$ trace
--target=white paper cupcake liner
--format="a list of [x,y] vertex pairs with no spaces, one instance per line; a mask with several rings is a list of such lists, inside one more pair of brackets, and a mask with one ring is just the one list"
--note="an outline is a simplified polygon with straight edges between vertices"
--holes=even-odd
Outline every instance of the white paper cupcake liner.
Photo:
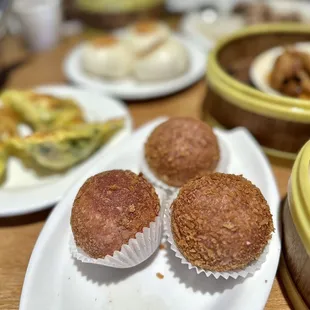
[[130,239],[127,244],[123,244],[120,251],[114,251],[113,256],[108,255],[103,258],[96,259],[91,257],[76,245],[72,231],[71,231],[69,243],[69,247],[71,255],[78,260],[83,262],[107,266],[117,268],[128,268],[136,266],[148,259],[158,248],[162,239],[162,223],[164,208],[166,202],[165,199],[166,195],[161,191],[157,189],[156,191],[159,197],[161,208],[159,216],[155,217],[155,221],[150,223],[149,227],[144,227],[142,232],[138,232],[135,236],[135,238]]
[[167,201],[165,210],[164,215],[164,234],[166,235],[167,239],[171,246],[171,250],[175,252],[175,256],[179,258],[182,264],[186,265],[188,269],[194,269],[197,274],[204,273],[208,277],[212,275],[217,279],[221,277],[225,279],[242,277],[244,278],[255,273],[255,272],[261,268],[262,264],[266,261],[266,257],[268,253],[269,249],[269,242],[263,252],[258,259],[252,262],[243,269],[238,269],[230,271],[224,272],[215,272],[202,269],[193,265],[189,262],[186,259],[178,249],[173,237],[171,226],[171,209],[170,207],[175,198],[177,197],[178,193],[176,193],[170,197],[169,201]]
[[170,195],[178,191],[178,188],[176,187],[170,186],[159,179],[155,176],[149,167],[144,155],[144,150],[143,148],[143,153],[141,157],[141,171],[146,179],[156,187],[154,188],[157,188],[161,189],[165,191],[167,195]]
[[117,268],[128,268],[133,267],[143,262],[149,258],[156,250],[159,246],[162,236],[162,220],[160,216],[157,216],[154,223],[153,221],[148,228],[146,227],[144,228],[142,233],[138,233],[135,235],[135,239],[130,239],[128,243],[122,246],[120,251],[115,251],[112,256],[108,255],[104,258],[95,259],[86,254],[81,248],[77,247],[72,232],[70,239],[70,251],[73,257],[85,263],[89,263],[102,265]]

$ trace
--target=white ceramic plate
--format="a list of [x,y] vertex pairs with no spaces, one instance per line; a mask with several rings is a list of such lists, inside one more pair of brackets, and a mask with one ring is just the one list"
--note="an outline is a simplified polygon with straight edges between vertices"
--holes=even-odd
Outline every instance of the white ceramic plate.
[[[186,269],[169,248],[157,251],[152,257],[142,264],[132,269],[121,270],[95,265],[81,263],[71,258],[68,245],[70,228],[69,223],[72,204],[77,191],[88,177],[104,170],[115,169],[130,169],[137,173],[139,170],[144,142],[150,133],[163,119],[158,119],[143,127],[133,134],[131,138],[115,149],[105,153],[105,158],[100,161],[82,177],[77,181],[59,205],[53,211],[41,233],[32,254],[26,275],[20,303],[20,310],[65,310],[69,309],[80,310],[90,309],[125,310],[180,310],[231,309],[235,310],[246,309],[256,310],[263,309],[270,292],[277,268],[281,247],[280,239],[279,196],[273,175],[265,156],[253,138],[246,130],[241,128],[226,132],[217,130],[217,135],[226,143],[231,155],[230,165],[228,169],[230,173],[242,174],[258,186],[268,201],[272,212],[276,230],[270,244],[270,248],[266,261],[255,275],[244,279],[230,280],[208,278],[204,275],[196,275],[195,271]],[[160,273],[164,275],[164,279],[160,280],[155,273]]]
[[157,82],[139,82],[131,78],[113,81],[88,75],[84,71],[81,66],[81,54],[83,43],[74,48],[67,57],[64,63],[64,71],[69,80],[83,87],[89,88],[98,91],[107,93],[119,98],[130,100],[139,99],[137,100],[156,98],[174,93],[183,89],[189,86],[201,78],[202,78],[205,73],[206,65],[206,55],[188,40],[178,36],[175,37],[184,44],[188,50],[190,59],[190,66],[188,71],[181,76],[172,80]]
[[[242,16],[226,14],[233,9],[236,2],[235,0],[226,0],[222,1],[217,1],[213,4],[221,11],[225,14],[220,13],[218,19],[212,24],[211,16],[207,13],[205,17],[202,11],[196,13],[194,9],[185,10],[190,13],[186,14],[182,20],[180,25],[182,33],[188,38],[204,50],[207,51],[214,47],[218,39],[228,35],[246,26],[244,18]],[[272,0],[265,0],[264,2],[278,14],[288,14],[295,13],[299,14],[303,23],[310,23],[310,3],[305,1],[279,0],[276,1]],[[171,0],[167,4],[180,3],[180,10],[182,4],[185,8],[194,5],[195,1]],[[210,4],[210,0],[198,0],[200,7]]]
[[234,4],[235,4],[236,0],[219,0],[215,1],[205,0],[192,0],[188,1],[180,0],[167,0],[166,2],[168,11],[174,13],[178,13],[191,12],[203,9],[205,7],[211,4],[212,5],[218,9],[220,13],[224,14],[229,12]]
[[225,16],[219,17],[213,22],[208,23],[204,21],[203,13],[193,12],[185,15],[181,22],[181,30],[184,35],[198,46],[204,51],[207,52],[215,46],[217,41],[221,38],[230,34],[244,27],[244,22],[242,17],[236,16]]
[[83,110],[88,121],[102,121],[113,118],[122,116],[126,118],[126,123],[125,128],[92,156],[68,171],[62,174],[57,174],[49,176],[38,176],[33,170],[25,168],[19,160],[13,157],[9,159],[6,180],[4,184],[0,186],[0,217],[18,215],[34,212],[48,207],[54,204],[60,200],[70,185],[82,171],[99,159],[105,150],[110,148],[116,143],[130,134],[132,128],[131,119],[125,106],[121,102],[99,94],[66,86],[48,86],[38,88],[39,92],[50,94],[62,97],[69,97],[74,99],[79,103]]
[[[260,90],[267,93],[280,96],[284,96],[281,93],[274,89],[269,85],[268,79],[273,69],[276,60],[284,51],[284,46],[279,46],[281,47],[276,47],[268,50],[262,53],[256,57],[252,64],[250,68],[250,77],[254,85]],[[310,42],[301,42],[294,45],[297,50],[300,50],[305,52],[310,53]]]
[[299,14],[299,15],[301,19],[302,23],[310,23],[310,3],[307,1],[302,1],[282,0],[276,0],[278,1],[271,0],[267,0],[267,3],[276,13],[281,14],[290,14],[294,13]]

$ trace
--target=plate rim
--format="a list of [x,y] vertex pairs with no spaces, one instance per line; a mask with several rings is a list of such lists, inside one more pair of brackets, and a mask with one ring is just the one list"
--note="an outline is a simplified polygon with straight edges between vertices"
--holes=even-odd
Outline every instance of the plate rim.
[[[67,211],[61,206],[66,203],[79,186],[79,184],[72,184],[64,198],[59,202],[50,215],[40,233],[31,254],[25,275],[21,294],[19,310],[29,310],[26,308],[28,300],[27,297],[29,295],[27,291],[31,291],[32,283],[34,282],[33,275],[35,271],[35,267],[43,254],[41,250],[45,243],[50,238],[51,232],[54,228],[55,220]],[[263,152],[258,143],[244,127],[238,127],[228,131],[216,129],[219,133],[224,132],[228,134],[241,134],[256,151],[259,161],[263,164],[266,175],[266,179],[270,180],[272,197],[275,203],[280,204],[280,196],[276,180],[269,162],[266,155]],[[278,265],[280,257],[281,247],[281,228],[280,217],[277,213],[277,222],[275,225],[277,232],[275,236],[279,248],[276,259]],[[144,124],[132,133],[131,139],[136,134],[141,132],[165,120],[166,118],[160,117]],[[263,303],[266,304],[268,298],[276,275],[277,267],[274,268],[273,280],[269,284],[269,291]],[[84,177],[82,178],[80,183],[82,184],[84,180],[92,174],[95,169],[96,163],[94,163],[92,168],[86,173],[84,173]],[[124,146],[120,146],[119,144],[114,146],[114,148],[106,151],[110,158],[113,156],[113,150],[126,148]],[[110,160],[106,158],[98,161]]]
[[[62,199],[61,194],[58,194],[50,198],[43,198],[41,204],[34,203],[28,203],[29,207],[20,208],[14,209],[10,209],[7,206],[5,211],[0,209],[0,218],[19,216],[33,213],[41,211],[50,208]],[[133,124],[132,118],[127,107],[124,102],[116,98],[113,98],[105,94],[95,92],[91,95],[99,96],[108,101],[112,102],[112,101],[124,110],[126,116],[127,126],[123,130],[126,136],[122,137],[116,144],[120,143],[128,135],[132,134]],[[43,84],[29,89],[36,91],[53,91],[62,90],[69,91],[73,93],[84,93],[91,92],[91,90],[84,89],[80,89],[75,86],[66,85],[62,84]],[[82,167],[79,168],[82,170],[77,173],[77,177],[83,173],[84,171],[88,169],[88,166],[91,166],[92,162],[86,164]],[[24,195],[30,195],[28,189],[23,189]],[[39,188],[31,188],[30,192],[34,193]],[[108,150],[112,147],[108,145]],[[72,184],[67,184],[67,189],[70,185]],[[54,186],[51,183],[50,186]],[[19,195],[18,191],[16,194]],[[62,177],[59,178],[62,179]]]

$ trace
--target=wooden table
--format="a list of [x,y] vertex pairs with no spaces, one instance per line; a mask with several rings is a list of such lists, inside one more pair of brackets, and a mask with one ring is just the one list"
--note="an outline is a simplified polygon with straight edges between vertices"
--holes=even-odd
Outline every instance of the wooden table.
[[[23,281],[30,256],[37,238],[50,211],[48,210],[39,213],[18,217],[0,219],[0,309],[7,310],[14,309],[18,309],[19,302]],[[136,127],[158,116],[166,115],[171,116],[190,116],[199,117],[201,106],[206,94],[206,83],[202,80],[180,93],[167,97],[146,102],[129,102],[128,107],[131,113]],[[64,40],[55,50],[33,56],[31,60],[14,72],[7,83],[7,87],[23,88],[36,86],[42,84],[59,84],[66,83],[66,79],[62,71],[62,61],[68,50],[75,44],[82,39],[82,36]],[[1,43],[2,49],[1,62],[10,63],[24,56],[25,52],[19,38],[6,38],[4,43]],[[276,309],[286,310],[290,309],[286,299],[277,279],[276,278],[266,308],[269,310]],[[276,176],[282,198],[286,193],[286,188],[290,172],[290,169],[273,164],[273,169]]]

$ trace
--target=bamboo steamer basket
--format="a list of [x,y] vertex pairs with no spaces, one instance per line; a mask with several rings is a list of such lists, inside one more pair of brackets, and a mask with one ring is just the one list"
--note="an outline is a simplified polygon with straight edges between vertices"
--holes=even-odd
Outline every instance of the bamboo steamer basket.
[[286,23],[287,24],[270,24],[251,26],[235,33],[219,42],[209,55],[207,74],[209,89],[203,108],[203,119],[217,126],[229,129],[239,126],[244,126],[253,134],[269,155],[278,158],[294,160],[299,150],[310,137],[310,101],[281,96],[277,96],[264,93],[236,79],[229,74],[229,67],[233,62],[247,58],[253,59],[262,52],[276,46],[291,44],[297,42],[310,41],[310,27],[306,25]]
[[91,0],[93,1],[85,0],[75,0],[75,11],[77,16],[89,26],[109,30],[126,26],[135,21],[141,19],[155,19],[160,17],[164,11],[164,0]]
[[310,308],[310,139],[300,152],[294,164],[288,188],[288,196],[283,211],[283,254],[280,265],[280,272],[283,283],[287,291],[289,297],[293,304],[295,309],[305,310]]

